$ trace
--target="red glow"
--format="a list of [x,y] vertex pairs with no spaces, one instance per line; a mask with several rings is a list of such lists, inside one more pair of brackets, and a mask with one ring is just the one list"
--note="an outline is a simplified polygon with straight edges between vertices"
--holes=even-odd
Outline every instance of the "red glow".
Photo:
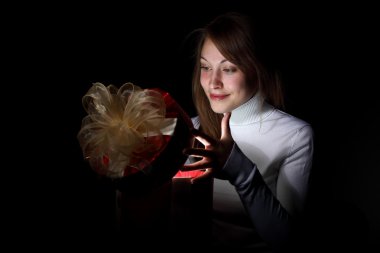
[[203,172],[205,171],[199,170],[195,170],[191,171],[178,171],[176,175],[175,174],[174,178],[195,178],[205,173]]

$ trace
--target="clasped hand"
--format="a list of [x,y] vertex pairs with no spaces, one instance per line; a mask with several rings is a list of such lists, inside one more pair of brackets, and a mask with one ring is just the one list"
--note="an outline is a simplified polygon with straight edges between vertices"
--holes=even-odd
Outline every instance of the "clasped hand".
[[184,153],[188,155],[200,158],[201,159],[193,163],[184,165],[181,171],[200,170],[205,170],[205,173],[199,176],[192,179],[192,183],[212,176],[220,170],[222,169],[228,158],[230,154],[234,142],[232,138],[229,126],[229,121],[231,114],[230,112],[224,114],[221,123],[221,136],[219,140],[216,140],[196,129],[193,130],[194,137],[204,145],[204,148],[188,148],[184,150]]

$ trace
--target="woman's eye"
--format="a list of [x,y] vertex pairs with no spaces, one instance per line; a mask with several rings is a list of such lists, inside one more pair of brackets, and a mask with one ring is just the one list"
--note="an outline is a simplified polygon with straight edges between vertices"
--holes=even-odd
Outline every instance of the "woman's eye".
[[227,73],[232,73],[236,72],[236,69],[234,68],[226,68],[222,70]]
[[201,66],[201,70],[205,71],[209,71],[211,69],[209,67],[205,66]]

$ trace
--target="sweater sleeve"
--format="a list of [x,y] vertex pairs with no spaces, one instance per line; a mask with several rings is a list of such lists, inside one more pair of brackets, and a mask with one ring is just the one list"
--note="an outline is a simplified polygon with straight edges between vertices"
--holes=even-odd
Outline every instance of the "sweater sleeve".
[[307,195],[309,188],[309,179],[312,166],[313,152],[313,131],[310,125],[306,125],[296,131],[289,144],[289,149],[287,155],[281,165],[277,181],[276,196],[292,216],[300,216],[304,213],[304,209]]
[[275,248],[282,248],[290,241],[291,233],[291,220],[290,216],[273,194],[264,181],[259,171],[254,163],[247,158],[235,143],[232,151],[222,171],[223,174],[227,177],[231,184],[235,186],[236,190],[239,195],[246,210],[262,239]]

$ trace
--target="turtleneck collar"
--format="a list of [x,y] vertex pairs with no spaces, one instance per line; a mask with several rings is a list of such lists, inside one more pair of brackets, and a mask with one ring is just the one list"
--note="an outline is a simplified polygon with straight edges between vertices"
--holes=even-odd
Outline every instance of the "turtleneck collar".
[[251,98],[246,102],[235,109],[232,112],[230,120],[230,125],[237,125],[254,123],[264,119],[274,110],[274,107],[266,103],[263,99],[261,95],[258,93]]

